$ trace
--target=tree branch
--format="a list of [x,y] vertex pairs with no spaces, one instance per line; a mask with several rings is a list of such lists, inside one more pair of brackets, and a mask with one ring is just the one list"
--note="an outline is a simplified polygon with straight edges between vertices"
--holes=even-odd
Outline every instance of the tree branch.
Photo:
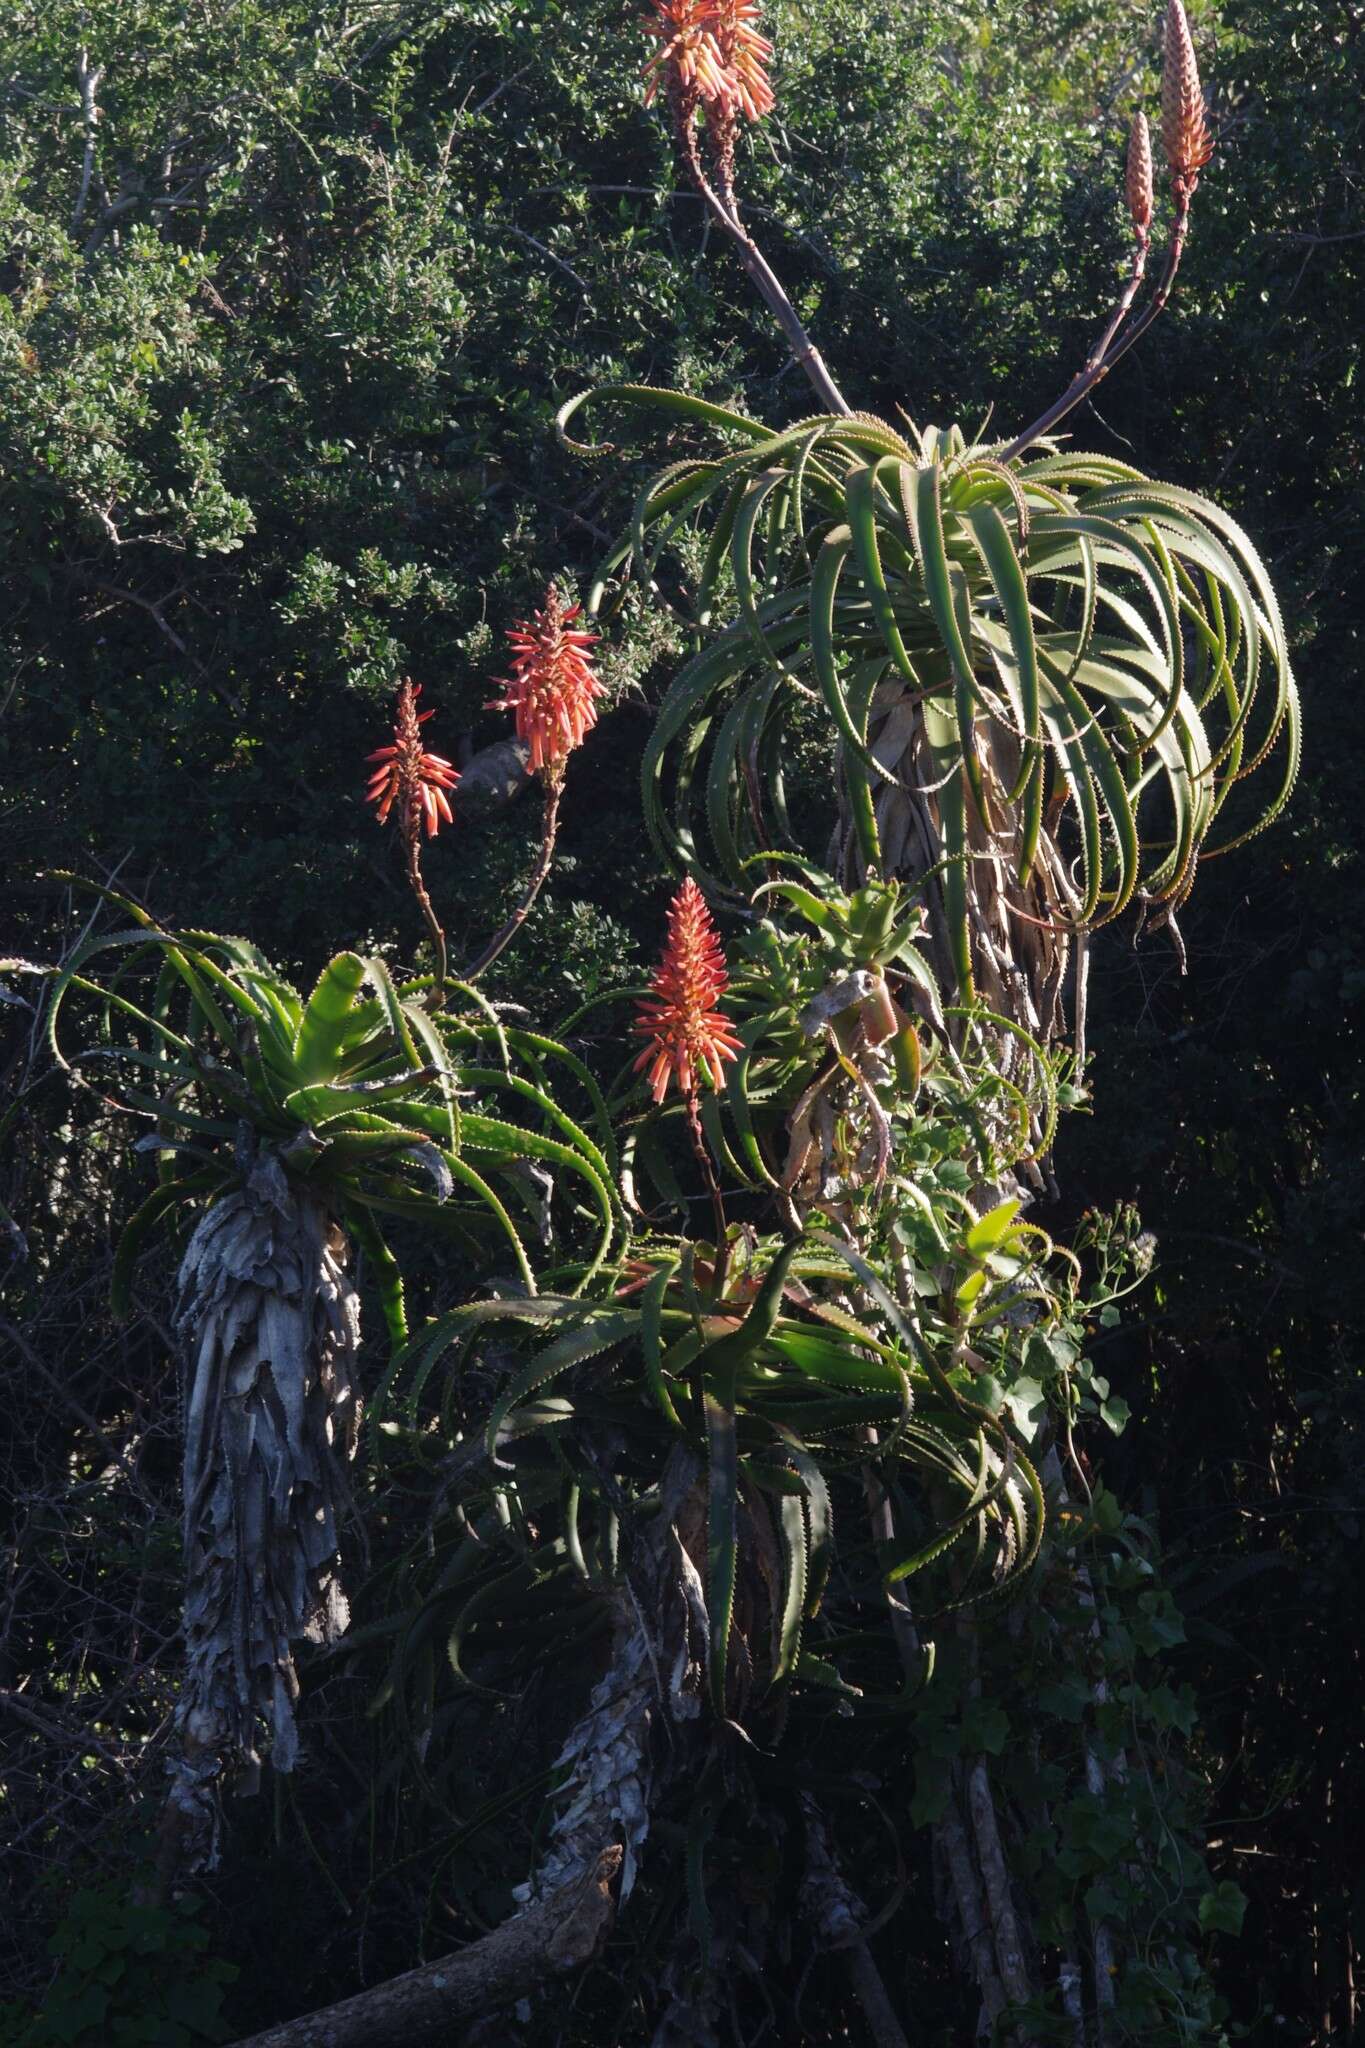
[[104,67],[91,67],[87,50],[83,47],[78,52],[77,77],[85,139],[81,179],[78,194],[71,221],[71,232],[75,232],[83,216],[88,199],[94,171],[96,146],[96,132],[100,116],[95,96],[105,74]]
[[456,2023],[519,1999],[544,1979],[580,1969],[598,1954],[613,1924],[616,1910],[612,1887],[622,1865],[622,1847],[604,1848],[588,1871],[465,1948],[309,2016],[267,2030],[239,2043],[237,2048],[412,2048],[453,2039]]

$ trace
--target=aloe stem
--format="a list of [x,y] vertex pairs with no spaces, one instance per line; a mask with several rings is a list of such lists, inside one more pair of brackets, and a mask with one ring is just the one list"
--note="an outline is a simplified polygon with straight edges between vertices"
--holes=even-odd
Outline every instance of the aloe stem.
[[1133,275],[1103,336],[1065,392],[1001,453],[1000,460],[1007,462],[1018,456],[1070,412],[1142,336],[1170,299],[1186,240],[1189,208],[1188,195],[1179,195],[1164,272],[1153,298],[1126,333],[1115,340],[1136,296],[1145,267],[1146,249],[1141,243],[1135,255]]
[[551,868],[557,835],[559,807],[564,778],[560,774],[548,781],[543,821],[541,846],[536,868],[521,902],[461,978],[470,983],[484,972],[499,956],[523,925],[538,896]]
[[847,417],[852,413],[816,346],[812,342],[789,297],[740,217],[736,200],[727,205],[708,179],[698,151],[697,133],[691,114],[678,109],[677,130],[685,167],[713,218],[732,242],[741,263],[759,295],[772,314],[798,367],[803,371],[827,411]]

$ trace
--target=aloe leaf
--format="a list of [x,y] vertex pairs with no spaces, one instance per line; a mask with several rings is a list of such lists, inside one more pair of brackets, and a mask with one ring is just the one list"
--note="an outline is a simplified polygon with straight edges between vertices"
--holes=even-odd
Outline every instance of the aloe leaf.
[[708,1451],[707,1602],[709,1621],[709,1681],[713,1708],[719,1719],[726,1720],[726,1670],[736,1583],[738,1546],[737,1529],[738,1471],[735,1401],[736,1365],[713,1375],[702,1392]]
[[557,1338],[518,1372],[493,1407],[484,1433],[490,1452],[494,1452],[504,1423],[526,1396],[546,1386],[567,1369],[601,1353],[639,1330],[639,1313],[635,1309],[591,1314],[587,1321]]
[[935,776],[942,783],[938,798],[944,859],[941,882],[949,946],[961,996],[971,1002],[974,992],[969,921],[967,870],[969,855],[960,737],[951,712],[937,699],[928,699],[924,707],[925,729]]
[[785,1496],[780,1502],[780,1523],[785,1560],[783,1604],[778,1626],[778,1644],[771,1683],[778,1686],[793,1670],[799,1655],[808,1594],[808,1539],[804,1499],[796,1496]]
[[299,1079],[304,1084],[331,1081],[339,1062],[345,1026],[366,976],[366,965],[358,955],[346,951],[334,957],[323,970],[302,1014],[293,1051]]
[[401,1269],[372,1216],[362,1207],[345,1205],[343,1211],[344,1222],[361,1248],[372,1272],[387,1330],[391,1348],[395,1351],[407,1343],[409,1334],[407,1322],[403,1279]]
[[921,680],[906,649],[887,586],[878,540],[877,519],[878,472],[887,458],[854,471],[844,488],[847,519],[859,568],[880,631],[900,673],[913,688],[921,688]]
[[1016,801],[1031,777],[1038,756],[1041,731],[1038,667],[1032,616],[1026,580],[1005,522],[992,504],[975,507],[967,515],[968,524],[989,573],[1009,631],[1022,698],[1024,721],[1024,739],[1019,776],[1009,794]]

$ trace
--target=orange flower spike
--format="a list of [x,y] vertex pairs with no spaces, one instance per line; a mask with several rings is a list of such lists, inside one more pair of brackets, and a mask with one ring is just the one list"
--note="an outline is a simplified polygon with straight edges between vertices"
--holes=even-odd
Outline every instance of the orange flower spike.
[[1162,137],[1177,196],[1188,202],[1198,183],[1199,173],[1213,153],[1213,142],[1207,124],[1205,99],[1201,88],[1195,51],[1182,0],[1168,0],[1164,29],[1162,88]]
[[775,96],[764,66],[773,54],[773,44],[759,32],[760,7],[757,0],[714,0],[715,35],[729,96],[751,123],[764,117],[775,106]]
[[634,1071],[648,1070],[647,1078],[656,1102],[662,1101],[672,1075],[685,1095],[694,1097],[701,1075],[706,1074],[717,1089],[723,1087],[723,1063],[736,1059],[741,1043],[728,1019],[715,1007],[728,982],[725,957],[711,916],[698,885],[690,876],[676,893],[668,915],[667,936],[661,962],[653,978],[650,995],[639,1003],[634,1030],[649,1040],[634,1064]]
[[1126,164],[1125,195],[1130,216],[1136,236],[1145,246],[1152,217],[1154,200],[1152,155],[1149,130],[1145,114],[1139,112],[1134,115],[1130,130]]
[[517,738],[529,745],[532,772],[545,772],[553,781],[562,775],[568,752],[579,745],[597,720],[596,700],[603,692],[588,653],[600,636],[573,626],[582,606],[566,604],[553,582],[548,586],[544,607],[513,627],[508,636],[513,653],[512,674],[502,683],[507,695],[484,706],[515,713]]
[[686,106],[699,102],[728,111],[739,108],[751,122],[763,118],[776,102],[764,67],[774,47],[759,31],[759,0],[653,0],[654,12],[643,24],[661,45],[646,67],[648,105],[657,93],[661,79],[670,78]]
[[428,837],[435,837],[441,822],[454,823],[447,794],[459,784],[459,774],[450,761],[423,748],[420,727],[433,715],[432,711],[418,712],[416,705],[422,687],[405,679],[400,686],[394,722],[395,743],[373,751],[366,759],[381,764],[372,771],[365,798],[377,806],[377,822],[384,824],[396,802],[405,834],[416,834],[424,821]]
[[710,102],[728,97],[725,77],[714,27],[714,0],[653,0],[654,11],[642,24],[661,44],[646,67],[646,104],[651,104],[663,80],[669,78],[695,107],[697,99]]

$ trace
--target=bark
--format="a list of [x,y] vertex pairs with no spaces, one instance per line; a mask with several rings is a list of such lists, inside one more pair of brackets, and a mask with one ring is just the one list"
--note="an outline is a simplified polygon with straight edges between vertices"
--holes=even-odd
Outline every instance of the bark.
[[965,1828],[958,1809],[956,1786],[951,1791],[944,1817],[936,1824],[936,1840],[943,1853],[962,1939],[982,2003],[981,2023],[977,2028],[978,2036],[989,2035],[1007,2000],[997,1972],[993,1939]]
[[290,1771],[297,1758],[295,1643],[334,1641],[347,1627],[349,1612],[338,1574],[338,1515],[345,1496],[344,1461],[354,1450],[360,1412],[352,1373],[359,1340],[359,1301],[344,1269],[345,1243],[317,1201],[291,1184],[277,1158],[261,1153],[238,1189],[214,1204],[199,1222],[182,1264],[176,1321],[186,1352],[183,1486],[185,1679],[176,1719],[183,1750],[173,1768],[158,1858],[164,1882],[182,1869],[210,1867],[216,1861],[220,1783],[235,1768],[253,1785],[263,1727],[273,1768]]
[[238,2048],[421,2048],[422,2043],[451,2042],[456,2023],[519,1999],[549,1979],[584,1967],[600,1952],[614,1921],[616,1906],[612,1886],[622,1866],[623,1850],[616,1845],[603,1849],[588,1868],[464,1950],[393,1979],[320,2012],[259,2033],[238,2044]]
[[672,1523],[698,1474],[698,1462],[689,1450],[674,1450],[661,1480],[661,1506],[617,1595],[617,1618],[609,1664],[555,1762],[566,1774],[544,1855],[532,1880],[515,1894],[522,1904],[560,1889],[595,1862],[605,1841],[622,1845],[621,1899],[630,1895],[646,1843],[659,1786],[653,1735],[662,1721],[672,1727],[697,1714],[696,1684],[687,1650],[687,1605],[678,1580],[678,1540]]
[[1011,2003],[1027,2003],[1032,1995],[1025,1952],[1016,1917],[1009,1872],[1001,1840],[987,1765],[984,1757],[977,1757],[966,1766],[966,1793],[1001,1980]]
[[826,1821],[809,1795],[802,1795],[801,1804],[806,1824],[807,1866],[801,1889],[801,1906],[822,1944],[846,1952],[851,1978],[875,2048],[908,2048],[908,2042],[862,1930],[867,1917],[866,1907],[839,1870]]
[[[1071,950],[1070,926],[1076,902],[1062,855],[1045,828],[1028,882],[1016,878],[1023,825],[1019,808],[1006,795],[1018,769],[1018,742],[998,726],[987,725],[978,730],[978,750],[995,824],[989,831],[968,802],[969,861],[967,875],[973,970],[981,1000],[1046,1045],[1063,1029],[1062,992]],[[899,781],[882,785],[874,797],[885,877],[919,877],[932,873],[942,860],[936,771],[918,698],[898,676],[882,682],[873,696],[869,743],[875,760]],[[930,952],[941,987],[951,990],[957,980],[946,941],[941,884],[931,883]],[[1020,1060],[1020,1049],[1010,1033],[998,1040],[998,1062],[1007,1079]]]

